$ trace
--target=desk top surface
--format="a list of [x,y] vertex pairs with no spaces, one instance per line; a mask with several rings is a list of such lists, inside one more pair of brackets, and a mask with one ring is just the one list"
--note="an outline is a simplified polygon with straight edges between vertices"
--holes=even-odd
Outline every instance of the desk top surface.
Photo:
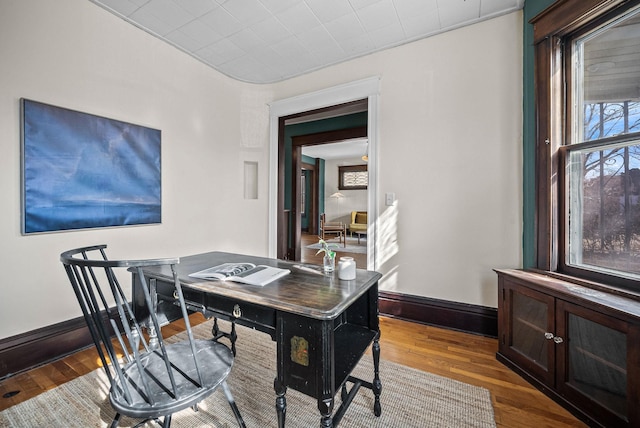
[[[223,252],[209,252],[180,258],[180,262],[176,267],[180,282],[183,286],[267,307],[319,319],[333,319],[339,315],[356,300],[378,282],[381,275],[376,272],[358,269],[355,280],[346,281],[338,279],[337,271],[330,274],[314,273],[296,268],[301,263]],[[189,274],[227,262],[246,262],[289,269],[291,273],[264,286],[255,286],[228,281],[206,280],[189,277]],[[172,279],[168,265],[145,269],[145,275],[165,279]]]

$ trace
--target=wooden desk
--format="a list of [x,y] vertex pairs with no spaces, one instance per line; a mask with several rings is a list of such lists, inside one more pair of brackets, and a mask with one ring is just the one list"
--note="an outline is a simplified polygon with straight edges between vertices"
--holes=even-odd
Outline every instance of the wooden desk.
[[[268,334],[277,342],[277,375],[274,381],[278,426],[284,428],[286,409],[286,389],[290,387],[316,399],[321,418],[320,427],[330,427],[337,425],[360,387],[364,386],[372,390],[375,396],[374,413],[378,417],[381,413],[380,398],[379,355],[378,287],[379,273],[358,269],[355,281],[340,281],[335,273],[328,275],[311,273],[295,268],[293,263],[279,260],[218,252],[181,257],[177,271],[189,309],[203,313],[207,317],[214,317],[232,321],[232,331],[228,336],[235,351],[235,323],[247,326]],[[226,262],[248,262],[290,269],[292,273],[263,287],[228,282],[203,280],[187,277],[191,273]],[[144,270],[151,279],[152,294],[158,297],[157,311],[167,323],[176,318],[170,271],[165,267]],[[371,383],[352,377],[351,372],[372,342],[374,369]],[[142,297],[139,283],[134,276],[133,299],[136,318],[143,321],[146,315],[136,302]],[[341,390],[342,405],[334,411],[334,398],[337,390]],[[214,323],[214,335],[218,337],[217,325]]]

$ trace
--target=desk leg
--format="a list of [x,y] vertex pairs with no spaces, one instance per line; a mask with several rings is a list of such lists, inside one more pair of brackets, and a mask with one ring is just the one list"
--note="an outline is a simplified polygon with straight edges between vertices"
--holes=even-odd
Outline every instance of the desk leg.
[[234,321],[231,321],[231,331],[228,333],[222,332],[218,324],[218,320],[215,316],[212,330],[213,341],[217,341],[224,336],[230,340],[231,349],[234,356],[236,356],[236,341],[237,339],[236,326]]
[[332,417],[334,405],[334,400],[332,396],[331,398],[327,398],[323,400],[318,400],[318,408],[321,414],[321,422],[320,424],[321,428],[333,428],[333,417]]
[[236,326],[235,322],[231,322],[231,331],[229,337],[230,338],[232,354],[236,357],[236,341],[237,339]]
[[276,401],[275,405],[277,414],[278,424],[279,428],[285,428],[286,404],[286,398],[285,396],[287,388],[276,377],[274,381],[274,389],[276,393]]
[[380,397],[382,388],[382,384],[379,375],[380,350],[380,346],[379,341],[380,333],[378,332],[375,337],[373,342],[372,349],[373,358],[374,366],[374,379],[372,384],[373,388],[372,388],[374,395],[375,399],[374,404],[374,413],[378,418],[381,414],[381,410]]

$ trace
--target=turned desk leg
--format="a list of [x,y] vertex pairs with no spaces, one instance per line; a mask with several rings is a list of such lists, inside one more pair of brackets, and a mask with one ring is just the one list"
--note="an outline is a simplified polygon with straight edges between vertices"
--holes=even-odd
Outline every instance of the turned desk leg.
[[220,338],[225,337],[230,340],[231,349],[234,356],[236,356],[236,341],[237,339],[236,326],[234,321],[231,321],[231,331],[228,333],[222,332],[218,324],[218,319],[214,316],[214,321],[212,329],[213,340],[217,342]]
[[233,354],[235,358],[236,355],[236,341],[237,339],[236,326],[235,322],[232,322],[231,325],[230,339],[231,345],[232,354]]
[[318,408],[321,414],[321,420],[320,424],[321,428],[333,428],[333,419],[332,417],[334,405],[334,400],[332,397],[324,400],[318,400]]
[[277,376],[274,381],[274,388],[276,395],[276,399],[275,406],[277,414],[278,424],[278,428],[285,428],[286,404],[286,399],[285,395],[287,390],[286,386],[279,382]]
[[380,346],[379,341],[380,333],[378,332],[375,338],[372,346],[372,350],[374,366],[374,379],[372,384],[373,388],[372,388],[374,395],[375,399],[374,404],[374,413],[378,418],[381,414],[381,408],[380,397],[382,388],[382,384],[379,375],[380,350]]

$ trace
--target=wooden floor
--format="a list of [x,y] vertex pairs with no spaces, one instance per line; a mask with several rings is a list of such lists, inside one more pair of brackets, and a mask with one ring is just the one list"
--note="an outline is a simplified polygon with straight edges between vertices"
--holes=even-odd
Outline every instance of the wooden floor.
[[[385,317],[381,317],[381,352],[384,359],[478,386],[486,387],[491,393],[497,426],[503,428],[538,428],[587,427],[566,411],[524,381],[518,376],[496,360],[497,340]],[[49,364],[12,377],[0,382],[0,397],[19,391],[16,395],[0,399],[0,411],[91,371],[99,367],[96,351],[90,348]],[[162,329],[172,329],[176,333],[182,330],[181,325],[170,325]],[[199,313],[192,316],[194,324],[205,321]]]
[[[502,428],[540,428],[587,427],[569,413],[527,383],[495,359],[498,340],[385,317],[380,317],[382,358],[470,384],[487,388],[491,393],[497,427]],[[0,411],[89,372],[99,367],[97,353],[90,348],[54,362],[11,377],[0,382]],[[167,334],[183,331],[182,325],[175,323],[163,328]],[[201,314],[194,314],[191,320],[195,324],[205,321]],[[304,262],[311,263],[315,261],[313,252]]]

